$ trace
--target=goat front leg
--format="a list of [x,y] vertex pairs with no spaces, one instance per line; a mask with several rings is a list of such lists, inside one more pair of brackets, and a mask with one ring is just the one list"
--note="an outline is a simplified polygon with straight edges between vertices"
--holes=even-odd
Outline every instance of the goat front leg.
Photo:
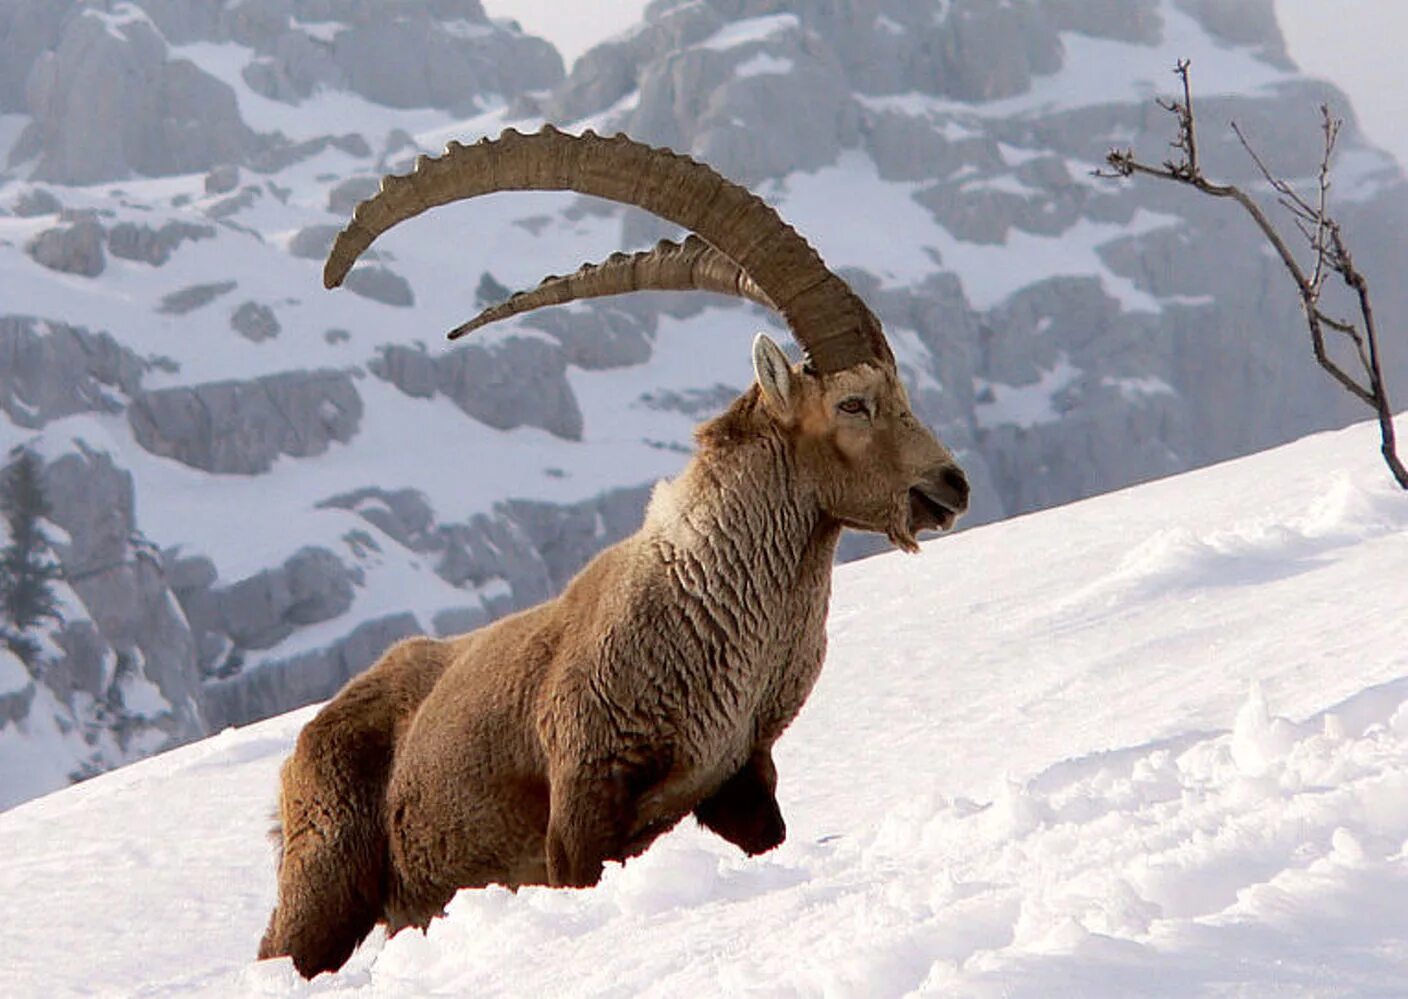
[[753,856],[773,849],[784,841],[787,829],[775,797],[777,772],[768,747],[757,749],[741,769],[694,809],[695,817],[703,826]]

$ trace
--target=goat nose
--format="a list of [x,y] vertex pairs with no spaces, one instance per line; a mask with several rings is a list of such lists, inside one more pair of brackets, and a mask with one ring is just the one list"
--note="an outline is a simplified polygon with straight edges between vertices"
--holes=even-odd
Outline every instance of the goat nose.
[[965,475],[958,466],[949,466],[941,473],[940,478],[942,484],[951,490],[953,497],[958,500],[960,508],[967,508],[970,492],[970,487]]

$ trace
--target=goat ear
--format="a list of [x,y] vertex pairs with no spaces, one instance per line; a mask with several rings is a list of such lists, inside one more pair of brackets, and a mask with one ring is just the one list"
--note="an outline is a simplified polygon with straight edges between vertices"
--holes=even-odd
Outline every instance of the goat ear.
[[754,368],[757,380],[764,394],[773,405],[784,411],[791,407],[791,366],[786,356],[778,345],[764,333],[760,333],[754,339],[752,353]]

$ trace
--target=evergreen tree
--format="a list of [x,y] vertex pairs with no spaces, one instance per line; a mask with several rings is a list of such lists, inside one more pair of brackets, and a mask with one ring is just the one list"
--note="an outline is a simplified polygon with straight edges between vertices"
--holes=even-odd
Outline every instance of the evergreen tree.
[[38,646],[23,634],[45,619],[62,620],[52,585],[63,573],[50,555],[51,541],[44,533],[41,522],[51,511],[42,487],[40,462],[32,452],[22,450],[0,475],[0,512],[8,523],[10,541],[0,552],[0,615],[4,624],[4,636],[17,654],[34,653]]

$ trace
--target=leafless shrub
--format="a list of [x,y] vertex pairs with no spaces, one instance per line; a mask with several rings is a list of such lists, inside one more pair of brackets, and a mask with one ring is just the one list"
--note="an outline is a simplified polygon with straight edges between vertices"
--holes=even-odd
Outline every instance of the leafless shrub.
[[[1312,262],[1308,270],[1299,263],[1280,231],[1257,202],[1238,186],[1212,182],[1203,174],[1198,155],[1197,134],[1189,77],[1189,60],[1180,60],[1174,71],[1182,81],[1183,101],[1161,98],[1157,102],[1177,119],[1177,138],[1169,144],[1178,153],[1157,166],[1138,161],[1131,149],[1109,151],[1106,158],[1109,170],[1096,170],[1097,177],[1122,178],[1142,174],[1182,183],[1215,198],[1231,198],[1241,205],[1261,230],[1295,281],[1318,363],[1349,392],[1376,412],[1381,432],[1381,453],[1397,483],[1408,490],[1408,472],[1397,454],[1392,412],[1381,368],[1376,325],[1365,275],[1358,269],[1345,242],[1341,226],[1329,212],[1330,163],[1343,120],[1333,117],[1327,105],[1320,105],[1323,152],[1317,175],[1317,189],[1309,198],[1301,195],[1292,184],[1274,175],[1234,121],[1230,126],[1311,249]],[[1357,303],[1358,319],[1330,315],[1323,306],[1324,286],[1333,277],[1348,289]],[[1326,343],[1328,332],[1350,344],[1360,370],[1352,373],[1331,356]]]

